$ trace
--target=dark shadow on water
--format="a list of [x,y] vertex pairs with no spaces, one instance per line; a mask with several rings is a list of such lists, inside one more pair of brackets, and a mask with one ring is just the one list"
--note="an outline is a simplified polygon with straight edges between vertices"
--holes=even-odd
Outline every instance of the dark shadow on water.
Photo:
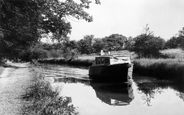
[[70,83],[81,83],[86,85],[90,85],[90,79],[88,78],[82,78],[68,77],[55,77],[54,80],[55,84],[57,82]]
[[134,98],[133,92],[132,83],[106,83],[90,82],[90,83],[92,87],[95,91],[96,92],[96,96],[102,101],[107,104],[115,106],[122,106],[129,105],[130,103]]

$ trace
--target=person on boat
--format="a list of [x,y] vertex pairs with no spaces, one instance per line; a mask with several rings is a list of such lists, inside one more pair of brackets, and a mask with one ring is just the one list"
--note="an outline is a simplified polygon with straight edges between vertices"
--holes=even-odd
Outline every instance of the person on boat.
[[103,56],[105,54],[103,50],[101,50],[100,55]]
[[111,55],[111,53],[112,52],[108,51],[108,55]]

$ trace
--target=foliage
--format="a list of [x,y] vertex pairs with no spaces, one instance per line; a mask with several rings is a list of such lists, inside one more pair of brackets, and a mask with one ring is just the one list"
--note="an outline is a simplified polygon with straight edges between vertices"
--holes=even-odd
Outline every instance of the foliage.
[[150,76],[152,76],[157,77],[161,79],[172,80],[182,82],[184,82],[184,71],[183,73],[184,66],[183,59],[156,59],[144,58],[140,58],[142,59],[138,59],[134,60],[134,73],[141,75]]
[[119,34],[113,34],[107,37],[103,38],[103,42],[105,43],[104,50],[109,51],[115,51],[124,49],[125,41],[128,39],[124,36]]
[[[23,55],[19,53],[23,53],[29,51],[31,45],[35,43],[36,42],[38,42],[42,34],[45,34],[52,33],[52,38],[53,40],[62,41],[62,40],[67,38],[67,36],[71,31],[71,27],[70,22],[67,21],[67,17],[73,17],[79,19],[83,19],[89,22],[92,21],[92,16],[89,15],[85,10],[85,9],[89,8],[89,6],[91,2],[88,0],[81,0],[80,3],[76,2],[72,0],[66,0],[62,1],[58,0],[0,0],[0,8],[2,12],[0,14],[0,21],[4,23],[0,23],[0,31],[1,35],[0,44],[1,48],[0,49],[0,55],[1,57],[12,58],[20,58],[20,56]],[[97,4],[100,4],[99,0],[95,0]]]
[[78,56],[78,50],[76,49],[71,49],[70,47],[66,47],[68,48],[63,49],[63,58],[66,60],[73,60],[77,58]]
[[145,31],[146,32],[140,35],[135,38],[135,43],[134,43],[132,51],[133,51],[138,54],[139,57],[158,57],[159,55],[159,50],[162,50],[164,46],[165,42],[164,39],[163,39],[159,37],[155,37],[152,32],[151,33],[148,27],[146,27]]
[[29,50],[29,51],[24,50],[24,52],[20,57],[21,60],[27,61],[31,61],[32,59],[36,59],[53,58],[65,58],[67,60],[77,58],[78,52],[77,47],[75,43],[75,41],[66,41],[68,42],[58,43],[51,44],[43,43],[37,43],[31,46]]
[[79,48],[79,52],[83,54],[89,54],[93,52],[92,43],[93,45],[92,41],[93,43],[94,36],[92,35],[87,35],[85,36],[84,37],[84,38],[77,42]]
[[181,40],[177,39],[177,37],[173,37],[171,38],[166,42],[165,47],[166,48],[178,48],[180,43],[179,41]]
[[184,26],[181,31],[180,29],[179,33],[178,31],[178,36],[174,36],[166,42],[165,48],[180,48],[184,49]]
[[102,49],[104,49],[105,44],[103,40],[98,38],[95,38],[93,42],[93,45],[92,46],[95,53],[99,53]]
[[54,91],[49,81],[44,80],[44,76],[40,73],[37,71],[41,71],[39,69],[35,69],[33,70],[34,74],[32,82],[32,86],[28,89],[25,95],[23,95],[23,100],[24,98],[27,102],[28,100],[30,104],[26,104],[24,108],[23,114],[26,115],[62,115],[60,114],[69,115],[74,114],[74,115],[78,114],[75,109],[75,107],[71,104],[71,100],[72,101],[70,97],[60,97],[58,91]]
[[[2,27],[3,31],[3,37],[0,41],[1,49],[1,55],[11,58],[15,57],[19,57],[24,51],[21,50],[28,50],[28,49],[32,42],[35,42],[38,37],[37,29],[36,27],[38,20],[37,21],[38,15],[34,13],[37,9],[36,5],[34,2],[30,1],[25,1],[21,0],[17,1],[13,0],[1,0],[2,7],[1,10],[1,21],[3,22],[0,26]],[[32,9],[36,9],[33,11],[32,10]]]
[[133,38],[131,37],[129,37],[125,43],[125,49],[131,51],[133,48],[133,46],[135,42]]
[[101,38],[94,38],[94,36],[92,35],[86,35],[84,38],[77,42],[78,46],[78,49],[81,54],[85,54],[98,53],[102,50],[107,51],[115,51],[124,49],[125,43],[127,39],[125,36],[118,34],[113,34],[111,35],[106,37],[99,39]]
[[62,51],[62,57],[66,60],[72,60],[77,58],[79,53],[78,49],[78,45],[76,41],[74,40],[70,40],[72,41],[67,41],[63,42],[63,48],[61,49]]

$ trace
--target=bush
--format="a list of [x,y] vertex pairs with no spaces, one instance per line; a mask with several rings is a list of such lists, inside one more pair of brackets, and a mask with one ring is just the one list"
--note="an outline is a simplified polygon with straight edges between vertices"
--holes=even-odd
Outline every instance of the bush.
[[162,38],[153,36],[154,35],[142,34],[140,35],[135,38],[135,42],[133,46],[133,49],[132,50],[137,54],[138,54],[139,57],[158,57],[160,53],[159,54],[159,50],[163,49],[165,41]]
[[71,100],[72,101],[70,97],[63,97],[59,96],[59,92],[57,91],[53,91],[52,86],[51,88],[50,82],[44,80],[44,76],[43,76],[37,71],[41,71],[34,69],[36,70],[33,77],[33,82],[32,80],[33,85],[28,89],[25,95],[23,95],[23,99],[30,102],[30,103],[25,106],[23,112],[24,115],[76,115],[79,113],[75,111],[75,107],[71,104]]

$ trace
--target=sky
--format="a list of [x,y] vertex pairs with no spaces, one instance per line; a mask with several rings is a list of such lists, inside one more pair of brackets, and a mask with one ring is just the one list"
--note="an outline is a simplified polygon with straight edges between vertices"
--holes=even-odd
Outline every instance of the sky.
[[86,35],[94,35],[96,39],[97,38],[102,38],[106,36],[108,36],[112,34],[122,34],[123,36],[130,37],[135,37],[140,34],[144,32],[143,30],[146,26],[148,23],[148,26],[155,36],[159,36],[164,39],[167,40],[176,35],[180,29],[181,30],[183,26],[184,28],[184,0],[99,0],[101,1],[101,5],[97,5],[93,2],[91,5],[90,9],[86,10],[93,16],[93,22],[87,22],[83,20],[79,20],[71,18],[67,18],[71,22],[72,30],[71,34],[69,36],[71,40],[78,40],[82,39]]

